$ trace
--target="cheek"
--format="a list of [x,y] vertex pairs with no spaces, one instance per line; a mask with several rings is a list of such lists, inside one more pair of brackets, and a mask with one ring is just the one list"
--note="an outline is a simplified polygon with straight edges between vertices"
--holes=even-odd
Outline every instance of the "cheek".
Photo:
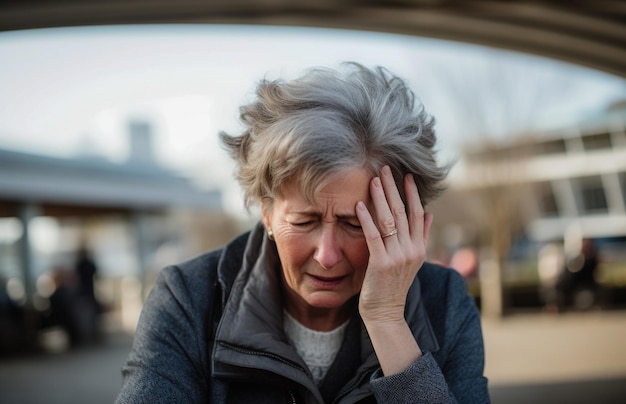
[[277,237],[276,242],[280,260],[286,277],[290,278],[299,277],[300,269],[305,263],[310,253],[307,248],[306,238],[291,235],[287,236]]
[[352,285],[354,293],[358,293],[361,290],[369,261],[369,251],[366,243],[364,239],[362,243],[355,243],[352,249],[349,254],[349,259],[352,267],[354,271],[353,277],[353,281]]
[[365,273],[369,260],[369,252],[365,238],[356,240],[351,243],[350,248],[345,252],[355,272],[361,276]]

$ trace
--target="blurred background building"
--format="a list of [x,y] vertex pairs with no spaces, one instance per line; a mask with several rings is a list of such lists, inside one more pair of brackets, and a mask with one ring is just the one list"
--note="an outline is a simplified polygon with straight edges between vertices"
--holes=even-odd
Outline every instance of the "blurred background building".
[[132,121],[128,124],[131,149],[128,160],[120,164],[111,162],[91,149],[76,158],[65,159],[0,149],[0,273],[2,300],[0,342],[3,352],[36,345],[38,333],[47,328],[61,325],[58,320],[66,314],[54,312],[81,305],[79,301],[59,308],[51,304],[63,288],[70,290],[78,288],[77,255],[79,250],[86,249],[96,266],[95,291],[105,319],[115,321],[132,331],[142,301],[158,269],[223,243],[237,232],[237,228],[224,217],[220,191],[199,191],[184,177],[159,165],[153,153],[151,123],[143,121]]
[[[480,273],[479,254],[488,267],[490,258],[497,257],[502,267],[503,300],[502,309],[542,307],[541,286],[545,278],[555,277],[566,265],[566,255],[576,255],[583,239],[592,239],[597,246],[601,258],[596,275],[598,283],[603,286],[603,303],[609,305],[623,305],[626,279],[626,105],[623,101],[610,104],[608,109],[583,120],[575,125],[548,131],[512,134],[500,140],[473,141],[465,146],[459,163],[464,167],[451,181],[449,191],[437,205],[438,217],[433,235],[438,242],[440,256],[456,258],[447,261],[468,276],[474,295],[480,296],[479,274],[488,279],[488,273]],[[552,245],[563,256],[548,273],[541,271],[540,260],[542,249]]]

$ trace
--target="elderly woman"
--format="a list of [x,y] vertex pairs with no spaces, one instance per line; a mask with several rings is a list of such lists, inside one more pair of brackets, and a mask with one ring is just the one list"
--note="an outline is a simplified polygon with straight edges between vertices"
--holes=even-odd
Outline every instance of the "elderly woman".
[[479,314],[461,276],[451,270],[424,262],[432,216],[423,207],[440,193],[449,167],[435,162],[433,120],[416,101],[405,82],[381,68],[372,70],[356,64],[345,64],[340,70],[314,69],[294,81],[261,81],[256,101],[241,108],[241,118],[247,129],[241,136],[222,135],[222,140],[237,162],[237,175],[248,205],[259,204],[262,219],[257,227],[220,249],[162,271],[143,308],[131,354],[123,371],[124,381],[118,403],[154,402],[279,403],[316,403],[489,402],[487,383],[483,376],[484,356]]

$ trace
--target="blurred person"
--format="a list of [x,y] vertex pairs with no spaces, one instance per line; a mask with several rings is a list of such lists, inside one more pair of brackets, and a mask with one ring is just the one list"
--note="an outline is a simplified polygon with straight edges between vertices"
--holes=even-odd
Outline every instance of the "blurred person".
[[479,261],[478,258],[478,254],[474,248],[466,247],[459,249],[453,254],[449,264],[450,267],[456,270],[465,278],[470,278],[476,276],[478,272]]
[[581,256],[579,259],[583,262],[578,272],[578,283],[580,287],[594,291],[597,287],[597,271],[600,260],[596,244],[593,239],[583,239],[581,250]]
[[99,337],[99,316],[101,309],[100,305],[95,293],[95,280],[98,271],[96,263],[91,253],[85,246],[81,246],[77,251],[75,265],[75,272],[77,276],[77,285],[76,308],[78,315],[78,321],[81,335],[80,342],[93,342]]
[[539,287],[539,292],[546,310],[550,312],[555,312],[559,310],[559,299],[557,285],[558,281],[564,270],[564,253],[563,246],[556,243],[548,243],[539,250],[538,263]]
[[10,278],[6,277],[0,273],[0,358],[5,355],[10,355],[25,347],[28,333],[24,309],[22,305],[12,297],[10,292],[11,284]]
[[97,267],[90,253],[85,246],[78,248],[75,266],[76,273],[78,277],[78,283],[80,294],[84,296],[91,301],[95,302],[96,300],[94,284],[94,280],[97,272]]
[[80,308],[78,304],[79,290],[78,286],[77,275],[71,272],[71,269],[59,266],[55,266],[50,272],[54,286],[54,290],[49,298],[51,311],[49,320],[50,324],[55,324],[61,326],[67,335],[70,346],[75,347],[81,345],[85,339],[84,329],[81,325],[81,321]]
[[461,275],[453,270],[424,261],[432,215],[423,208],[440,193],[450,167],[436,162],[434,122],[401,79],[382,68],[371,69],[355,64],[345,64],[339,69],[312,69],[296,80],[260,81],[254,102],[241,108],[241,118],[247,129],[239,137],[221,133],[221,139],[237,163],[237,175],[248,207],[259,205],[262,219],[252,230],[223,247],[162,271],[144,305],[131,352],[123,369],[123,385],[116,402],[318,403],[489,402],[487,379],[483,376],[484,352],[479,313]]
[[599,285],[597,281],[597,271],[600,261],[596,245],[593,239],[583,238],[579,244],[579,250],[575,255],[567,257],[564,270],[562,272],[557,284],[558,301],[560,310],[564,310],[567,306],[572,306],[579,309],[589,309],[597,302],[599,293]]

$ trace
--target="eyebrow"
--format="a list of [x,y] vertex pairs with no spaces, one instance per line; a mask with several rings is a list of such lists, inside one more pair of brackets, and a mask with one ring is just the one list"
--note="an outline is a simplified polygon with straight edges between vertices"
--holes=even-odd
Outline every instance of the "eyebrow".
[[[312,209],[309,210],[305,209],[304,210],[300,210],[287,213],[291,215],[312,216],[321,216],[321,213],[319,211]],[[358,217],[356,214],[350,213],[341,213],[343,214],[339,214],[335,215],[335,217],[341,220],[354,220],[358,221]]]

